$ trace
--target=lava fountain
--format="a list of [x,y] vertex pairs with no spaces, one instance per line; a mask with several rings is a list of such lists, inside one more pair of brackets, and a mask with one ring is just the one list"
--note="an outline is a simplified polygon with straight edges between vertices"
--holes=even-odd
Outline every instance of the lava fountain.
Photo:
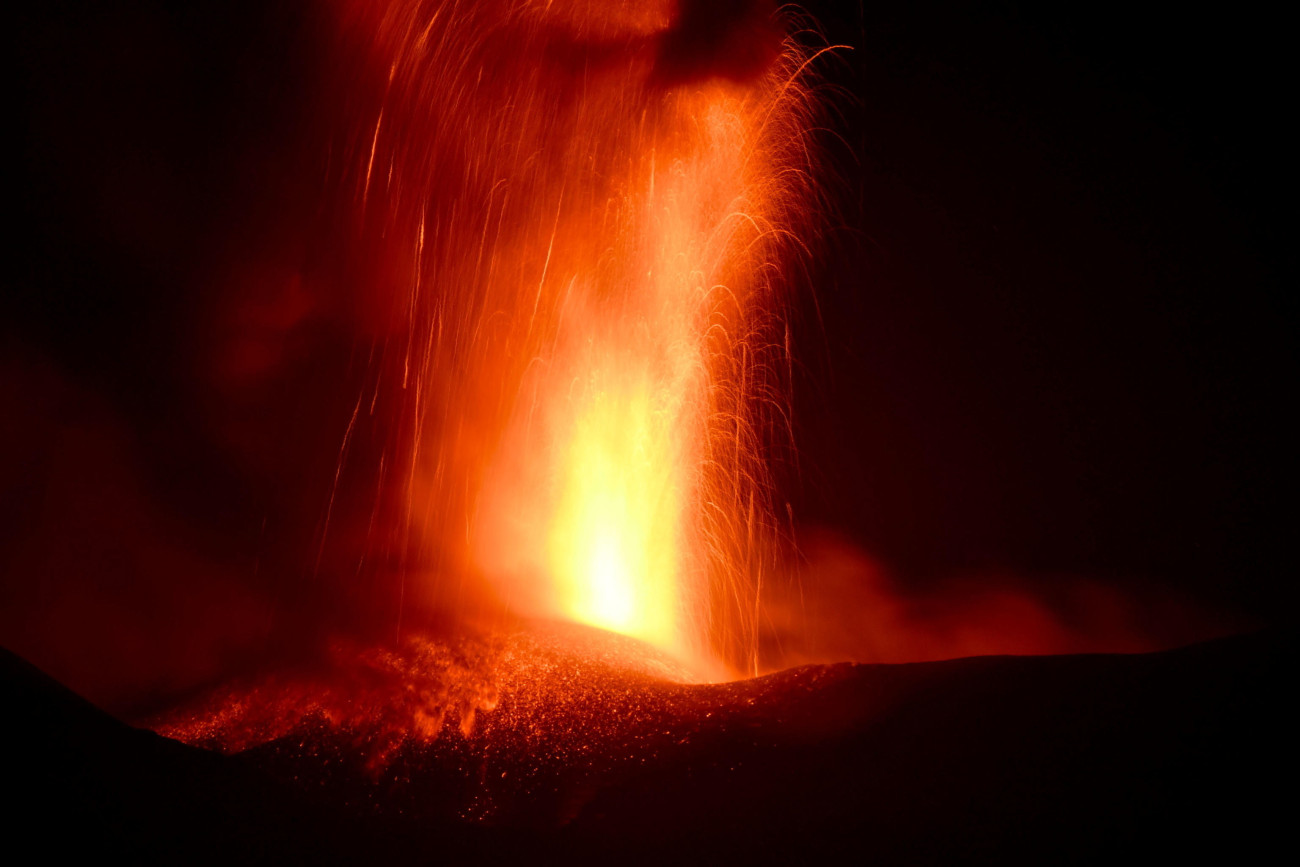
[[632,139],[624,175],[567,226],[565,244],[575,261],[569,273],[548,274],[538,294],[552,294],[553,338],[526,373],[506,438],[491,470],[479,519],[476,558],[506,599],[530,613],[556,615],[635,636],[694,662],[732,655],[753,638],[752,609],[770,529],[764,450],[766,400],[780,409],[779,371],[771,365],[782,349],[771,342],[776,294],[773,259],[787,236],[765,148],[762,109],[771,107],[772,93],[735,93],[732,87],[712,83],[690,93],[668,95],[657,127]]
[[[386,531],[401,563],[401,602],[570,620],[634,636],[684,660],[705,679],[754,672],[763,580],[772,572],[780,526],[774,516],[770,461],[788,439],[788,340],[779,316],[784,282],[802,254],[810,194],[808,58],[767,4],[474,3],[428,0],[393,4],[343,4],[344,53],[362,68],[383,70],[347,126],[337,182],[354,193],[343,222],[370,258],[366,285],[382,338],[352,421],[383,404],[392,408],[378,475],[399,480],[400,505],[387,515],[376,500],[362,560]],[[478,591],[466,589],[465,574],[480,578]]]
[[640,92],[619,93],[576,138],[579,143],[612,138],[614,171],[596,165],[562,173],[554,193],[558,213],[567,187],[576,187],[563,225],[557,220],[547,241],[547,255],[563,264],[544,270],[533,305],[546,308],[546,325],[533,349],[501,447],[492,462],[478,516],[475,559],[505,599],[524,612],[562,617],[638,637],[706,670],[741,662],[756,635],[753,611],[772,533],[765,451],[783,397],[776,334],[779,262],[791,242],[795,194],[806,174],[786,164],[799,131],[788,121],[792,70],[786,62],[740,83],[711,79],[673,88],[655,84],[652,69]]
[[[358,297],[355,326],[372,333],[315,555],[315,578],[335,581],[358,610],[398,633],[375,636],[337,617],[316,657],[228,684],[149,723],[155,730],[189,743],[235,752],[323,727],[302,742],[354,738],[343,752],[381,771],[408,743],[503,744],[518,738],[556,757],[591,750],[600,731],[620,739],[619,710],[631,694],[677,695],[675,685],[756,675],[764,585],[776,579],[783,530],[774,515],[774,464],[788,447],[789,339],[781,313],[787,277],[805,254],[811,201],[809,57],[764,4],[611,4],[408,2],[342,4],[338,29],[343,117],[332,138],[329,184],[340,203],[322,217],[335,274],[308,275]],[[531,743],[538,731],[579,732],[565,749]]]

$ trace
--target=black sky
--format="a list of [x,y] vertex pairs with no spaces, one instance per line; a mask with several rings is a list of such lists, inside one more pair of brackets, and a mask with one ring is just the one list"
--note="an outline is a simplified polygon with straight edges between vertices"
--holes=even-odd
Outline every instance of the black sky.
[[1258,9],[1177,12],[1113,3],[1074,8],[1028,3],[825,5],[813,9],[831,41],[855,46],[824,66],[828,83],[844,90],[826,145],[841,173],[828,181],[843,213],[818,276],[817,305],[798,305],[799,354],[805,373],[796,397],[805,482],[797,511],[807,523],[834,526],[916,582],[956,572],[1000,569],[1039,575],[1073,573],[1172,587],[1268,621],[1291,618],[1295,600],[1288,529],[1292,463],[1286,407],[1296,368],[1286,291],[1291,278],[1287,215],[1291,189],[1281,23]]

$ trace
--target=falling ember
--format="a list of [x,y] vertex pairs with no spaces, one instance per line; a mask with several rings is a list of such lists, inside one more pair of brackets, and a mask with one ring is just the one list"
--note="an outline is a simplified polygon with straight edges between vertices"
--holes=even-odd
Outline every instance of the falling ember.
[[[632,3],[430,3],[344,4],[344,55],[382,73],[371,86],[357,85],[336,182],[354,191],[349,230],[358,236],[377,346],[353,419],[391,418],[376,435],[380,485],[396,474],[404,493],[397,507],[377,495],[360,561],[400,562],[403,604],[464,607],[467,594],[523,615],[567,619],[640,638],[688,662],[705,678],[752,671],[762,577],[770,568],[777,536],[768,466],[772,446],[785,438],[786,344],[780,329],[781,282],[802,250],[799,235],[808,202],[808,93],[800,81],[809,63],[766,4]],[[466,575],[482,576],[483,592],[466,589]],[[348,559],[325,550],[322,563]]]

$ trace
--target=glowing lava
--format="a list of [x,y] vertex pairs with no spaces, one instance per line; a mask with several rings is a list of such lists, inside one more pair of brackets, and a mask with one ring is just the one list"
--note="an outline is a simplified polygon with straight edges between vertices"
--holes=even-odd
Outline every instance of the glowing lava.
[[762,579],[772,573],[777,530],[769,466],[773,444],[787,442],[788,341],[781,328],[782,283],[803,251],[799,236],[809,210],[809,92],[801,83],[809,61],[768,3],[646,3],[430,2],[345,3],[345,38],[382,80],[356,93],[357,111],[339,152],[349,154],[344,185],[356,190],[361,247],[370,253],[367,288],[390,319],[377,327],[371,392],[360,396],[353,421],[389,411],[378,475],[403,478],[401,506],[367,516],[366,558],[403,564],[401,599],[463,610],[467,575],[482,576],[486,599],[524,616],[572,620],[637,637],[688,662],[706,677],[752,671]]
[[744,86],[713,81],[652,94],[652,124],[627,118],[636,131],[622,153],[623,168],[598,199],[551,236],[548,252],[563,244],[568,270],[549,268],[538,295],[554,293],[554,337],[537,351],[479,513],[478,562],[510,604],[528,615],[557,616],[635,636],[694,663],[708,677],[742,666],[756,629],[749,611],[772,533],[766,455],[774,406],[779,414],[784,394],[776,360],[784,348],[770,339],[780,298],[774,290],[778,254],[789,241],[791,207],[806,175],[794,170],[774,176],[790,143],[790,69],[782,67]]
[[681,505],[681,490],[672,470],[679,464],[672,453],[671,436],[676,419],[670,411],[656,411],[647,385],[626,396],[599,391],[578,419],[560,474],[561,494],[548,541],[549,565],[564,612],[574,620],[632,635],[665,647],[676,644]]

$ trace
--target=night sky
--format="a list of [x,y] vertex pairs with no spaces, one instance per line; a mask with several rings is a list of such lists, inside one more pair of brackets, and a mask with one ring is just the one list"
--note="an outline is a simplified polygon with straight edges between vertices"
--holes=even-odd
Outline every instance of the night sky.
[[1153,11],[1115,3],[1067,9],[1023,2],[904,8],[897,4],[826,4],[813,10],[831,40],[856,47],[824,65],[832,106],[827,148],[840,174],[827,180],[842,215],[818,274],[817,306],[801,298],[796,319],[804,376],[795,395],[805,482],[796,512],[809,524],[833,525],[920,586],[937,576],[998,569],[1033,575],[1086,574],[1130,584],[1170,587],[1270,622],[1291,620],[1295,601],[1289,528],[1292,459],[1285,413],[1296,365],[1286,294],[1292,260],[1285,241],[1290,186],[1279,23],[1240,7],[1214,13]]

